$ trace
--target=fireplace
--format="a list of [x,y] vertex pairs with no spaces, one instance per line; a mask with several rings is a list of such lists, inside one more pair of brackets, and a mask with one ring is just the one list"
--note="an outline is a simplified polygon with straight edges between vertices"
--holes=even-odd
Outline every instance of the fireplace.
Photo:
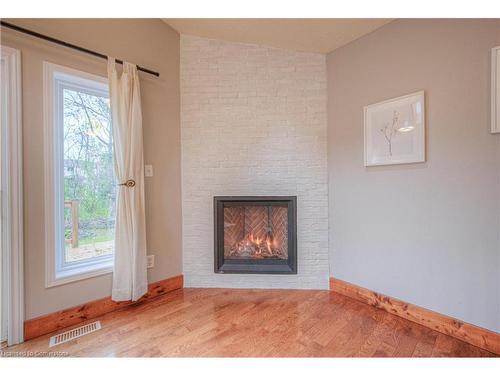
[[258,197],[260,196],[246,197],[229,196],[231,197],[214,197],[214,260],[216,273],[251,273],[274,274],[297,274],[296,201],[296,196]]

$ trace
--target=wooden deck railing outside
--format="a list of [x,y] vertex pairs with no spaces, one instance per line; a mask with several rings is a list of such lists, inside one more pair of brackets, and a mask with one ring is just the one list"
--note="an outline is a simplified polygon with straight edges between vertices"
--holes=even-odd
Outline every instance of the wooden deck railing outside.
[[64,202],[64,208],[70,208],[71,212],[71,239],[65,239],[66,243],[71,243],[71,248],[77,248],[79,243],[78,237],[79,217],[79,200],[69,200]]

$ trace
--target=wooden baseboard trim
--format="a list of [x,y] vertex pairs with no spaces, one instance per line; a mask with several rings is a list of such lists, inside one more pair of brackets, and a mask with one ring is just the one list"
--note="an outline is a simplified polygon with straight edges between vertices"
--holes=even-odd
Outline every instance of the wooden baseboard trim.
[[418,306],[408,303],[399,300],[335,278],[330,278],[330,290],[355,299],[386,311],[390,313],[427,327],[439,332],[453,337],[478,347],[500,355],[500,334],[488,330]]
[[24,326],[24,337],[26,341],[55,331],[64,328],[87,321],[105,314],[134,304],[146,302],[154,298],[174,290],[183,288],[183,275],[179,275],[173,277],[149,284],[147,294],[143,296],[140,300],[135,302],[129,301],[115,302],[109,297],[93,301],[70,308],[45,315],[40,317],[25,321]]

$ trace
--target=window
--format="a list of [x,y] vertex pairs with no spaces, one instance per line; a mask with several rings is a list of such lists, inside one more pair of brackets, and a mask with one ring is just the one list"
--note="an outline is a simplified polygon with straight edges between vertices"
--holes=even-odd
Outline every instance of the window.
[[45,86],[46,166],[45,176],[46,214],[46,269],[47,274],[46,283],[48,287],[110,272],[113,265],[114,237],[116,198],[116,183],[113,166],[113,148],[107,79],[50,63],[44,63]]

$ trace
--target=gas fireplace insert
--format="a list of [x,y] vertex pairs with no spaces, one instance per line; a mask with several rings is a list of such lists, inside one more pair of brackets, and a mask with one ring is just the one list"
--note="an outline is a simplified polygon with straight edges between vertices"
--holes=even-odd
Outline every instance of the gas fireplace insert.
[[297,274],[296,201],[296,196],[246,196],[242,197],[234,196],[214,197],[214,260],[216,273],[251,273],[274,274]]

